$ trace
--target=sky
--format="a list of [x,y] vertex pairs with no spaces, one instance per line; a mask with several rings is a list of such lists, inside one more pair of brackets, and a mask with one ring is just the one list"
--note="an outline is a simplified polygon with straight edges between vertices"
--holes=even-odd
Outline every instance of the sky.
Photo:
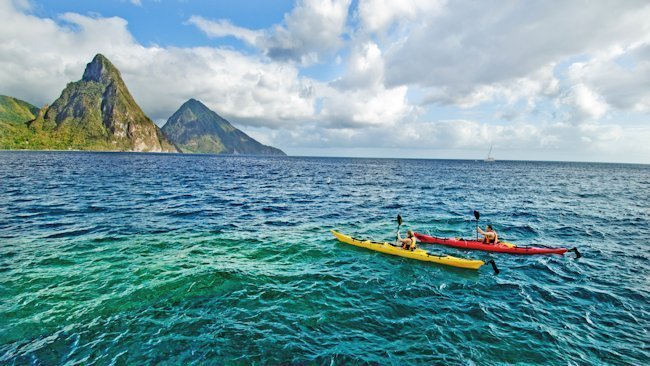
[[316,0],[249,0],[227,1],[172,0],[0,0],[0,92],[40,106],[54,102],[68,82],[80,80],[86,64],[98,53],[105,55],[120,71],[136,102],[160,126],[189,98],[197,99],[258,141],[277,147],[290,155],[452,159],[485,159],[491,146],[495,160],[533,160],[650,163],[650,3],[646,1],[572,1]]

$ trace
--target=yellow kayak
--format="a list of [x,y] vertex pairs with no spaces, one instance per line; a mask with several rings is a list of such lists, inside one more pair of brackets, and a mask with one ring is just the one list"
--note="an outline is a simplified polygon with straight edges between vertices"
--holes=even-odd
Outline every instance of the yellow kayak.
[[[420,249],[416,249],[412,251],[404,249],[386,242],[376,242],[368,240],[357,239],[338,232],[334,230],[330,230],[335,237],[341,242],[388,254],[424,261],[432,262],[455,267],[478,270],[485,262],[481,260],[472,260],[449,256],[438,256],[430,254],[424,250]],[[499,273],[495,265],[492,265],[496,273]],[[495,262],[489,261],[493,264]]]

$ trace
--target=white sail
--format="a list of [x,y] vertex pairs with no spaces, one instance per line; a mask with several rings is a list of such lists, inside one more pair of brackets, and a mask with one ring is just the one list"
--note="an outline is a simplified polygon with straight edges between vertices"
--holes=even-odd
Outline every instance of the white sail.
[[491,156],[492,146],[493,145],[491,145],[489,150],[487,158],[486,157],[485,162],[495,162],[495,161],[494,157]]

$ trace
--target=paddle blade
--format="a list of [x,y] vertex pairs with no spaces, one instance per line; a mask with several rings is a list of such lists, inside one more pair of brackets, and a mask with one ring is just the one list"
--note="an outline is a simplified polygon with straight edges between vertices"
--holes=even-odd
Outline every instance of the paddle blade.
[[402,218],[401,215],[398,214],[397,217],[397,221],[399,226],[401,226],[402,222]]
[[491,264],[492,267],[495,274],[496,275],[497,275],[501,272],[500,271],[497,267],[495,261],[492,259],[487,262],[487,263]]
[[476,219],[478,221],[480,217],[480,213],[478,211],[474,210],[474,216]]
[[574,252],[576,255],[576,259],[581,257],[582,256],[580,252],[578,251],[577,247],[575,247],[571,249],[570,248],[569,252]]

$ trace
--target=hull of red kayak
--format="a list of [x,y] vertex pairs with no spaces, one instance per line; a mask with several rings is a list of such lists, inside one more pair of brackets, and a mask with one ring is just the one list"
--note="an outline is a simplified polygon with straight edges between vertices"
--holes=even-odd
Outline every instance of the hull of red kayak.
[[413,233],[419,241],[423,243],[445,245],[465,249],[481,250],[485,251],[516,254],[527,255],[552,254],[563,254],[567,252],[568,248],[551,248],[529,247],[523,247],[499,245],[485,244],[480,241],[448,238],[440,238],[419,233]]

